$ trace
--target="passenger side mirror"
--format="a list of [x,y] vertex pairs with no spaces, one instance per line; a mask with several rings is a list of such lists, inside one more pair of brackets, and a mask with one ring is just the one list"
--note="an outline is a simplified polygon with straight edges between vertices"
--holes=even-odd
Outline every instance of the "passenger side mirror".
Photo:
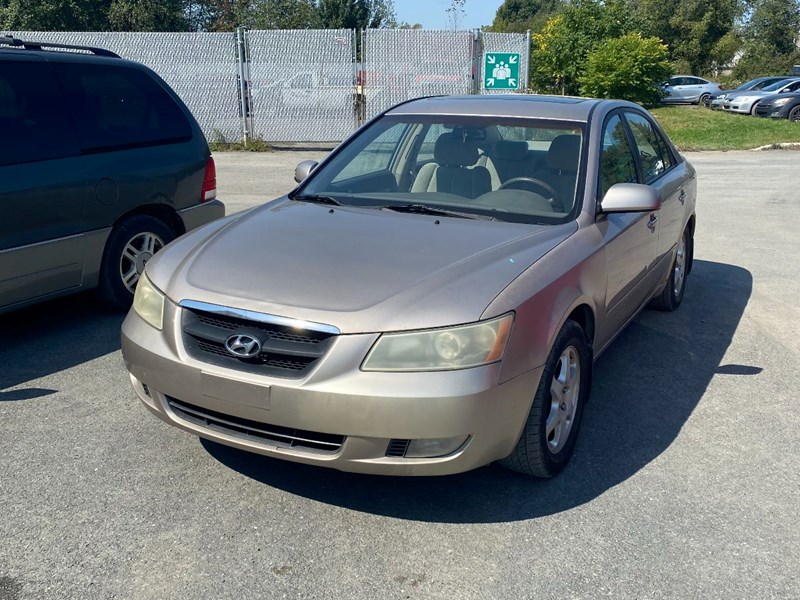
[[312,160],[304,160],[297,165],[295,169],[294,180],[298,183],[304,181],[317,166],[319,162]]
[[619,183],[612,186],[606,193],[601,202],[601,210],[605,213],[636,212],[648,212],[660,209],[662,202],[660,195],[652,186],[630,183]]

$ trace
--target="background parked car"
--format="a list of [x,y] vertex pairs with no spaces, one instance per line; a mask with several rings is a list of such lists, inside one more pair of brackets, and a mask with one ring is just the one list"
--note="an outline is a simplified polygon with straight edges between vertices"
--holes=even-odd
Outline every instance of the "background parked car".
[[755,114],[760,117],[785,118],[795,122],[800,122],[800,91],[787,94],[777,94],[763,98],[756,104]]
[[788,78],[790,76],[767,76],[753,79],[744,83],[733,89],[724,91],[717,94],[713,94],[709,97],[705,99],[705,105],[714,109],[722,109],[725,99],[732,94],[752,90],[761,90],[768,86]]
[[670,104],[683,103],[696,104],[704,101],[713,94],[721,93],[722,89],[718,84],[699,77],[684,75],[676,75],[662,85],[666,95],[662,100],[663,103]]
[[201,129],[184,104],[157,75],[145,67],[102,49],[82,48],[83,53],[61,51],[71,47],[38,44],[0,36],[0,208],[0,313],[57,296],[99,286],[102,297],[112,306],[129,307],[139,276],[152,255],[177,236],[224,215],[224,205],[216,199],[216,169]]
[[785,94],[800,90],[800,78],[787,78],[766,87],[761,90],[755,90],[729,95],[723,104],[723,110],[745,114],[755,114],[756,106],[762,99],[775,94]]

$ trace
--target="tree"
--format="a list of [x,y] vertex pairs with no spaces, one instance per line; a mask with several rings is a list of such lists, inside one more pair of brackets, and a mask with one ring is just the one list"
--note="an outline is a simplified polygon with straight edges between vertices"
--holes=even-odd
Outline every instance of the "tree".
[[465,6],[466,0],[451,0],[450,6],[446,10],[448,17],[448,21],[451,29],[455,31],[460,28],[460,24],[466,13],[464,6]]
[[0,30],[62,31],[101,31],[108,29],[108,13],[112,0],[0,0]]
[[748,78],[758,75],[789,73],[793,64],[800,63],[800,52],[797,45],[800,28],[800,2],[796,0],[752,0],[749,18],[743,28],[744,46],[742,55],[734,70],[734,75],[741,78]]
[[393,27],[397,24],[392,0],[318,0],[317,8],[320,20],[320,26],[324,28],[366,29],[371,28]]
[[182,0],[113,0],[108,15],[110,29],[114,31],[178,31],[185,30],[188,26],[187,16]]
[[314,0],[256,0],[252,10],[253,18],[253,27],[257,29],[296,29],[317,28],[319,24],[319,18]]
[[610,38],[624,34],[628,25],[622,3],[611,0],[574,0],[568,4],[564,4],[555,16],[548,20],[543,29],[532,36],[531,65],[530,75],[533,87],[541,91],[555,91],[565,94],[577,94],[580,88],[579,79],[584,70],[587,57],[598,44]]
[[507,32],[524,32],[528,30],[535,32],[540,31],[551,17],[556,13],[563,3],[563,0],[505,0],[498,9],[492,25],[486,28],[488,31]]
[[644,38],[637,32],[628,34],[602,42],[588,56],[585,71],[579,78],[583,95],[602,98],[623,99],[647,105],[652,104],[659,96],[660,89],[659,84],[667,79],[671,73],[668,49],[657,37]]

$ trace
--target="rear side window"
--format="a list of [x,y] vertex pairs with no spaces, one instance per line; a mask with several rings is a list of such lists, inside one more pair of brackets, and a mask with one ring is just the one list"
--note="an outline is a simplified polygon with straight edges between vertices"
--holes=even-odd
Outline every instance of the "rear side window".
[[29,61],[16,62],[0,60],[0,166],[56,159],[79,155],[80,151],[75,134],[74,126],[65,110],[63,98],[55,82],[52,71],[48,64]]
[[191,138],[191,126],[182,111],[165,90],[145,72],[140,69],[91,64],[60,64],[57,71],[75,118],[79,138],[83,151],[92,152],[164,144],[185,141]]

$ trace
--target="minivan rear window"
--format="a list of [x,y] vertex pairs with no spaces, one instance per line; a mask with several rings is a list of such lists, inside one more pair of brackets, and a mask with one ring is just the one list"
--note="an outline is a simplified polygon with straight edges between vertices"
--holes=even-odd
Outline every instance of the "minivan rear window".
[[0,60],[0,166],[64,158],[81,154],[73,124],[68,116],[51,70],[48,64],[29,61],[16,62]]
[[134,68],[89,64],[60,64],[57,72],[74,115],[81,146],[84,152],[94,152],[179,142],[191,139],[191,126],[180,108],[165,90],[144,71]]

